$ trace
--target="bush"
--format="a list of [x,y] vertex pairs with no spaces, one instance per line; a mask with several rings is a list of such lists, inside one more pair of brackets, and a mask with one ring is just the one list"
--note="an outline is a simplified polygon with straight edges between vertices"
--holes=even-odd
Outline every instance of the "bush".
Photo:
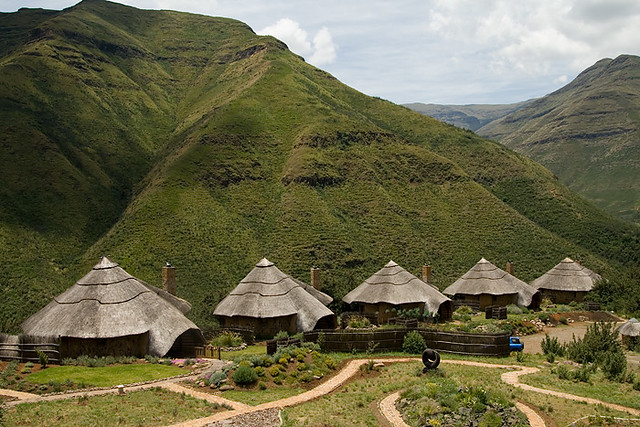
[[633,384],[633,389],[637,391],[640,391],[640,380],[636,380]]
[[274,339],[284,339],[289,337],[289,333],[286,331],[282,331],[281,329],[274,337]]
[[544,323],[546,323],[549,321],[550,315],[547,313],[542,312],[538,314],[538,319]]
[[405,336],[403,342],[402,348],[404,352],[412,354],[419,354],[423,352],[426,348],[426,343],[424,339],[420,333],[416,331],[409,331]]
[[211,345],[222,347],[238,347],[242,345],[244,341],[242,337],[237,333],[229,331],[224,331],[218,335],[211,340]]
[[42,368],[46,368],[48,363],[49,359],[48,355],[46,353],[39,349],[35,349],[35,351],[39,359],[39,363],[40,363]]
[[226,373],[223,371],[216,371],[211,374],[208,381],[208,385],[214,385],[218,388],[227,377]]
[[348,323],[348,327],[356,329],[361,328],[368,328],[372,325],[371,324],[368,318],[361,316],[352,316],[351,318],[350,316]]
[[511,304],[507,306],[507,313],[510,314],[518,315],[523,314],[523,310],[521,308],[514,304]]
[[258,379],[258,375],[254,369],[249,366],[239,366],[233,374],[232,377],[235,383],[241,385],[247,385],[255,383]]
[[627,366],[626,358],[623,352],[616,352],[610,351],[605,353],[604,357],[601,363],[601,368],[607,379],[614,381],[622,381],[624,378]]
[[556,369],[556,373],[560,379],[566,380],[570,380],[572,377],[570,372],[567,366],[565,365],[559,365]]
[[545,334],[545,338],[541,341],[541,347],[545,356],[551,354],[559,356],[564,356],[565,350],[563,345],[559,343],[557,337],[551,337],[547,334]]

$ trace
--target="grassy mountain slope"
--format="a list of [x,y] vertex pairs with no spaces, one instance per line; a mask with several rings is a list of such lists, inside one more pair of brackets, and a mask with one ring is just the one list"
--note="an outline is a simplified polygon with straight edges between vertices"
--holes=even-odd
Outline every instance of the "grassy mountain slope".
[[[2,142],[4,165],[11,172],[3,176],[0,210],[0,255],[9,267],[0,270],[0,285],[5,296],[0,313],[0,329],[11,329],[84,274],[105,253],[139,278],[158,285],[161,265],[167,260],[178,267],[178,294],[193,303],[192,318],[200,325],[211,324],[214,306],[264,255],[283,270],[306,281],[311,265],[321,267],[325,289],[338,300],[391,259],[417,274],[424,262],[432,263],[437,284],[444,288],[484,256],[500,265],[514,259],[519,277],[530,281],[570,254],[603,273],[639,263],[640,235],[636,228],[606,215],[561,185],[546,169],[496,143],[393,104],[358,93],[322,71],[310,66],[274,38],[256,36],[247,26],[236,21],[164,11],[145,11],[96,0],[50,15],[49,19],[33,18],[26,42],[14,43],[0,62],[1,113],[13,127]],[[22,76],[4,71],[32,70]]]
[[639,221],[640,214],[640,57],[623,55],[615,59],[603,59],[582,73],[572,82],[558,91],[539,99],[519,110],[478,130],[480,135],[498,140],[513,149],[529,156],[549,168],[567,185],[607,211],[626,219]]
[[457,105],[447,105],[416,103],[404,104],[404,106],[418,112],[453,125],[459,127],[475,131],[495,120],[497,120],[516,111],[532,101],[524,101],[513,104],[479,104]]

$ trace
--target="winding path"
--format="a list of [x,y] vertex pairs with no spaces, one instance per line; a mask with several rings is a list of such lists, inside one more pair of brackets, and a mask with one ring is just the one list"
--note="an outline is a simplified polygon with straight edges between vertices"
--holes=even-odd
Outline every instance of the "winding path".
[[[279,409],[300,404],[320,397],[333,391],[358,372],[360,366],[372,359],[351,359],[343,369],[323,383],[312,389],[298,395],[254,406],[250,406],[239,402],[229,400],[219,396],[184,387],[176,382],[185,380],[184,377],[126,388],[127,392],[152,387],[162,387],[175,392],[187,394],[200,399],[227,405],[233,409],[228,411],[217,413],[209,417],[186,421],[170,426],[192,427],[203,426],[218,421],[227,420],[240,415],[271,409]],[[519,382],[519,376],[539,372],[538,368],[513,365],[492,364],[480,362],[457,360],[442,360],[441,363],[493,368],[511,369],[501,375],[501,380],[506,383],[525,390],[593,404],[599,404],[617,410],[640,416],[640,410],[627,407],[590,398],[535,387]],[[13,406],[21,403],[67,399],[80,396],[106,394],[115,392],[113,388],[107,389],[47,396],[40,396],[32,394],[0,389],[0,394],[18,399],[14,401],[6,402],[4,406]],[[400,414],[395,407],[395,403],[401,392],[396,392],[381,400],[378,404],[378,408],[385,418],[394,426],[407,427]],[[544,421],[533,409],[524,403],[519,402],[515,404],[527,417],[531,426],[536,427],[545,427]],[[395,363],[420,361],[420,358],[411,357],[409,358],[386,358],[374,359],[374,363]]]

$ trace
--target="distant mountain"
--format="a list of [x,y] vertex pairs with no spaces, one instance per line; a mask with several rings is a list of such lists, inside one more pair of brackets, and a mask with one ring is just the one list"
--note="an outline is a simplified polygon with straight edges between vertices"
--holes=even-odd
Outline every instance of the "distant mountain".
[[608,278],[640,263],[640,233],[636,227],[607,215],[562,185],[547,169],[497,143],[385,101],[363,95],[309,64],[273,37],[258,36],[246,25],[235,20],[167,11],[143,10],[99,0],[86,0],[64,11],[22,10],[0,16],[0,205],[0,331],[18,331],[19,323],[78,280],[103,254],[120,263],[129,273],[151,284],[160,284],[160,268],[168,260],[177,268],[178,295],[194,304],[190,317],[201,327],[211,326],[214,307],[265,255],[287,273],[306,281],[312,264],[321,269],[323,286],[337,301],[392,259],[417,275],[424,262],[434,265],[434,282],[443,289],[484,256],[499,266],[513,259],[520,279],[532,280],[568,256],[576,257]]
[[507,146],[532,158],[550,169],[564,183],[602,208],[622,218],[640,222],[640,57],[623,55],[613,59],[603,59],[584,71],[573,81],[561,89],[535,101],[514,112],[479,129],[478,134],[499,141]]
[[480,104],[458,105],[450,105],[430,104],[416,103],[402,104],[406,107],[449,124],[459,127],[475,131],[493,121],[501,118],[517,110],[530,103],[532,101],[523,101],[523,102],[512,104]]

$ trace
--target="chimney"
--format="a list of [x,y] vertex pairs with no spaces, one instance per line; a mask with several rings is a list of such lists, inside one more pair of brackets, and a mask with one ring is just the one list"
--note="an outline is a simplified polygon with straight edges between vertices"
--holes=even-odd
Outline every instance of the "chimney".
[[320,269],[315,266],[313,266],[310,271],[311,279],[311,286],[316,289],[319,290],[321,289],[320,276]]
[[176,280],[175,269],[171,264],[167,262],[165,266],[163,266],[162,271],[162,280],[163,290],[175,296],[176,294],[176,288],[177,284]]
[[506,272],[512,275],[514,275],[514,264],[512,261],[508,261],[506,267]]
[[422,273],[423,281],[428,284],[431,284],[432,278],[432,266],[428,265],[423,265],[422,269]]

